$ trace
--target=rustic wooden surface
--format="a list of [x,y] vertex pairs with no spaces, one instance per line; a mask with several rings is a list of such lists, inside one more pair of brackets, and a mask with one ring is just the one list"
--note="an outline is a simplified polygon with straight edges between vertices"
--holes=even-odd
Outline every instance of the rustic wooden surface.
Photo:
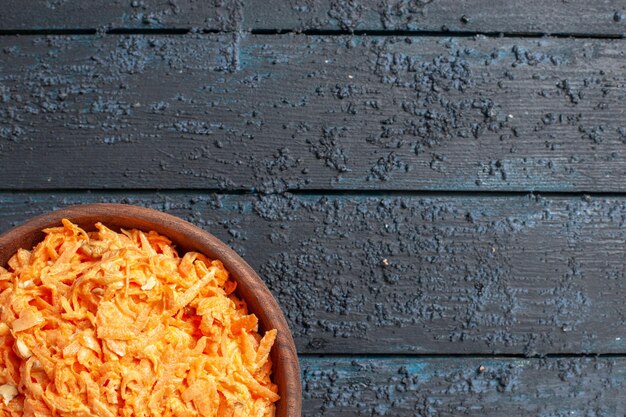
[[88,2],[77,0],[4,0],[0,21],[0,30],[103,30],[134,29],[149,30],[174,29],[270,31],[389,31],[482,33],[579,35],[620,36],[626,33],[626,5],[620,0],[600,0],[596,1],[574,0],[563,1],[527,0],[515,2],[496,2],[489,0],[354,0],[350,1],[332,0],[155,0],[92,0]]
[[534,0],[512,1],[472,0],[362,0],[350,1],[328,0],[299,1],[267,0],[252,0],[245,3],[243,9],[245,27],[255,29],[283,29],[300,31],[315,30],[346,30],[351,31],[392,30],[472,33],[547,34],[610,35],[619,36],[626,32],[626,6],[623,1],[613,0],[592,1],[578,0],[556,1]]
[[[211,34],[176,36],[144,36],[2,37],[0,45],[4,52],[0,73],[3,96],[0,164],[4,166],[3,189],[44,188],[199,188],[277,191],[288,189],[329,189],[626,191],[626,162],[620,155],[626,139],[623,104],[626,99],[626,40],[379,37],[273,36]],[[59,164],[70,148],[83,155],[70,164]],[[77,169],[84,175],[68,175]]]
[[[301,353],[314,354],[368,353],[389,354],[481,354],[498,353],[523,355],[624,353],[625,349],[626,287],[620,282],[626,268],[623,247],[626,240],[626,200],[622,198],[579,198],[516,196],[456,196],[448,197],[305,195],[259,196],[245,195],[204,195],[196,193],[100,193],[86,195],[74,193],[0,194],[0,231],[31,217],[63,205],[99,202],[131,203],[170,212],[210,231],[236,249],[264,279],[284,308]],[[602,251],[595,250],[601,241]]]
[[624,358],[555,358],[531,360],[523,359],[455,358],[355,358],[307,358],[302,361],[303,372],[305,416],[433,416],[452,417],[469,415],[494,417],[511,416],[620,416],[626,412],[623,395],[626,385],[626,364]]
[[235,1],[187,0],[183,1],[165,0],[91,0],[86,2],[78,0],[4,0],[2,13],[0,13],[0,31],[40,31],[51,30],[64,31],[104,31],[120,29],[147,30],[200,28],[218,30],[235,30],[235,24],[240,18],[241,5]]
[[272,0],[266,1],[120,0],[109,2],[8,0],[0,15],[0,233],[38,213],[72,204],[95,202],[124,202],[159,209],[185,218],[223,239],[257,269],[284,309],[297,343],[303,370],[304,416],[617,416],[626,414],[626,309],[625,305],[626,145],[626,4],[616,1],[404,1]]

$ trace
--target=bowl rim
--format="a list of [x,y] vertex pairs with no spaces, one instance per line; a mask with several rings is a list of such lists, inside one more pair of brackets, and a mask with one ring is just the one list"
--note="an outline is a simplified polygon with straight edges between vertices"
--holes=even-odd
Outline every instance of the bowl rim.
[[[261,328],[274,328],[278,330],[277,338],[271,353],[273,364],[273,382],[277,384],[281,398],[277,404],[276,417],[301,417],[302,392],[299,365],[295,344],[287,322],[279,305],[265,284],[254,270],[229,246],[208,232],[195,225],[176,216],[153,209],[127,204],[99,203],[96,204],[72,205],[34,217],[0,235],[0,265],[4,266],[9,259],[21,248],[31,248],[43,239],[43,229],[60,225],[61,219],[67,219],[87,229],[93,229],[93,225],[98,222],[114,228],[134,228],[145,231],[154,230],[170,239],[180,249],[187,251],[194,250],[204,254],[211,258],[221,260],[237,284],[237,293],[249,304],[264,306],[260,310],[250,311],[257,315]],[[280,369],[277,373],[277,363]]]

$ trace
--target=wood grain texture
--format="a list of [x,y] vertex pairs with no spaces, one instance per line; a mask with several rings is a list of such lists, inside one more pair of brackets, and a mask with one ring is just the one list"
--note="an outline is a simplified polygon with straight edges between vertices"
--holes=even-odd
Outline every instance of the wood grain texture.
[[0,30],[61,30],[94,29],[99,30],[120,29],[187,29],[196,28],[218,30],[234,30],[238,28],[242,18],[241,5],[239,1],[197,0],[94,0],[87,1],[72,0],[3,0],[0,16]]
[[363,358],[303,358],[304,403],[303,416],[310,417],[335,416],[375,416],[420,417],[427,416],[448,417],[465,416],[512,417],[621,416],[626,413],[626,400],[623,394],[626,380],[626,361],[622,358],[609,359],[559,358],[523,360],[515,359],[447,358],[430,358],[424,359],[396,358],[367,359]]
[[622,35],[626,32],[626,7],[622,1],[613,0],[593,1],[575,0],[561,1],[525,0],[515,2],[482,0],[357,0],[353,1],[333,0],[251,0],[244,3],[244,27],[256,29],[334,30],[400,30],[440,32],[449,31],[468,32],[549,33]]
[[248,195],[206,195],[195,193],[5,194],[0,195],[0,231],[43,211],[70,204],[106,201],[136,204],[166,211],[188,220],[222,239],[243,256],[266,282],[286,314],[300,353],[499,353],[533,355],[553,353],[626,353],[626,288],[622,283],[626,268],[624,245],[626,238],[626,198],[546,198],[518,196],[357,196],[277,195],[261,197]]
[[558,1],[524,0],[513,2],[495,2],[488,0],[461,1],[457,0],[354,0],[248,0],[207,1],[189,0],[123,0],[82,2],[78,0],[5,0],[0,18],[0,30],[83,29],[121,28],[134,29],[173,28],[193,28],[217,30],[235,30],[241,28],[248,30],[382,30],[387,31],[402,30],[442,32],[447,31],[525,33],[562,33],[584,35],[620,35],[626,32],[626,7],[622,1],[610,0],[587,2],[580,0]]
[[242,36],[228,35],[65,37],[1,37],[0,87],[3,105],[0,109],[0,161],[3,189],[68,188],[191,188],[281,190],[290,189],[517,190],[626,191],[626,161],[620,157],[626,140],[625,106],[626,93],[625,40],[452,38],[396,38],[281,36]]

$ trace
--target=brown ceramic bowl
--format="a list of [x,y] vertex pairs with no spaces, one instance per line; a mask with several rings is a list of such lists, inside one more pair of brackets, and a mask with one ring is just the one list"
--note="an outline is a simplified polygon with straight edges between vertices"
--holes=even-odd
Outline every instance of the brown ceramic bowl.
[[270,329],[278,329],[277,339],[271,353],[273,364],[273,380],[278,386],[279,394],[281,398],[277,404],[276,417],[301,417],[301,388],[300,375],[295,345],[285,318],[279,306],[264,283],[248,264],[224,243],[205,231],[179,218],[154,210],[130,205],[112,204],[94,204],[69,207],[37,217],[7,232],[0,236],[0,265],[4,265],[19,248],[31,248],[43,239],[42,229],[61,225],[61,219],[66,218],[88,231],[94,229],[94,223],[101,222],[111,228],[134,228],[146,231],[153,230],[171,239],[181,252],[196,251],[215,259],[220,259],[238,283],[237,294],[246,301],[250,311],[258,316],[261,332]]

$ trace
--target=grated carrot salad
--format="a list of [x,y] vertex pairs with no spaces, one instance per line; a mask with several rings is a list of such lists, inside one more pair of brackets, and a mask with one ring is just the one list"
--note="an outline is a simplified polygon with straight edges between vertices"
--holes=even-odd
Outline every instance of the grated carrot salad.
[[259,336],[257,316],[247,313],[246,303],[232,294],[236,287],[220,260],[211,260],[199,253],[188,252],[181,259],[169,240],[153,231],[146,233],[136,230],[115,232],[100,224],[96,224],[97,232],[88,233],[66,219],[62,227],[45,229],[46,238],[32,250],[20,249],[8,262],[8,269],[0,267],[0,409],[3,416],[96,416],[103,417],[126,416],[192,417],[201,416],[274,416],[278,387],[270,381],[272,366],[269,354],[276,337],[276,330],[267,331],[263,337]]

